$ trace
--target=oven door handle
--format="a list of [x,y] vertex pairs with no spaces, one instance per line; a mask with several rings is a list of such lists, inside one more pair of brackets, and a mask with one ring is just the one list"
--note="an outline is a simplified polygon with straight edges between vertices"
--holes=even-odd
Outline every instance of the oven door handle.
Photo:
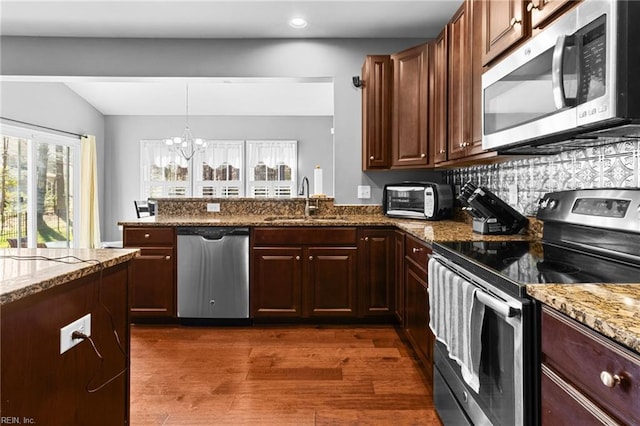
[[506,303],[489,295],[481,290],[477,290],[475,294],[477,300],[486,306],[492,309],[497,313],[502,316],[506,318],[510,318],[520,316],[521,310],[510,306]]

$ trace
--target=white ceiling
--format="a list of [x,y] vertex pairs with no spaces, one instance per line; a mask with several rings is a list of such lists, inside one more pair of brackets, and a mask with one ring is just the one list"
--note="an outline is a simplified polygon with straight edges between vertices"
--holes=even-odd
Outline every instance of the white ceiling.
[[[27,36],[181,38],[434,38],[460,5],[463,0],[308,0],[286,1],[249,0],[222,1],[214,0],[177,1],[157,0],[103,1],[81,0],[62,1],[0,0],[0,34]],[[294,16],[305,17],[309,26],[300,30],[292,29],[287,22]]]
[[[318,1],[308,0],[286,1],[248,0],[223,1],[211,0],[177,1],[157,0],[103,1],[83,0],[59,1],[0,0],[0,35],[68,37],[218,38],[434,38],[460,5],[463,0],[330,0]],[[89,79],[69,79],[66,84],[105,115],[183,115],[186,109],[186,87],[189,83],[189,111],[191,115],[333,115],[333,85],[332,81],[277,79],[153,79],[112,79],[108,82]],[[294,16],[305,17],[309,26],[300,30],[292,29],[287,22]]]

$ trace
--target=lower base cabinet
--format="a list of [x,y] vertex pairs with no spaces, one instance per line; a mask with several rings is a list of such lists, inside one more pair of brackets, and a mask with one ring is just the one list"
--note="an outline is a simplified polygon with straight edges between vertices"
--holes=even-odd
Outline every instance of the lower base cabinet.
[[254,319],[356,319],[393,319],[395,300],[393,243],[395,234],[393,230],[385,228],[324,227],[253,228],[251,254],[251,314]]
[[410,235],[405,237],[405,245],[404,276],[405,298],[405,328],[406,335],[416,353],[424,365],[425,373],[430,381],[433,376],[433,353],[434,337],[429,327],[429,306],[428,289],[427,268],[428,256],[431,252],[430,247]]
[[629,350],[610,340],[572,319],[544,305],[541,317],[541,350],[542,354],[541,377],[541,425],[593,425],[608,424],[637,425],[640,418],[640,355]]

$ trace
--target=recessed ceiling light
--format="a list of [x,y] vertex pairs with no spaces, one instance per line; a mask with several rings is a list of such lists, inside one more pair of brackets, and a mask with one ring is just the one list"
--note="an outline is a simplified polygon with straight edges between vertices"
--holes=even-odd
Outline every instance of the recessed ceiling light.
[[289,23],[290,26],[297,29],[305,28],[307,25],[307,21],[303,18],[299,17],[295,17],[290,20]]

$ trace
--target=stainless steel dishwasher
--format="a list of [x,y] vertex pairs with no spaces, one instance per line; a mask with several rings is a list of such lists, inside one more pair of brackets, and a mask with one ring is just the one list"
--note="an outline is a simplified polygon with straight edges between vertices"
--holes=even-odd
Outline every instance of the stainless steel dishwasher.
[[178,317],[182,319],[249,319],[249,228],[223,227],[177,227],[177,287]]

